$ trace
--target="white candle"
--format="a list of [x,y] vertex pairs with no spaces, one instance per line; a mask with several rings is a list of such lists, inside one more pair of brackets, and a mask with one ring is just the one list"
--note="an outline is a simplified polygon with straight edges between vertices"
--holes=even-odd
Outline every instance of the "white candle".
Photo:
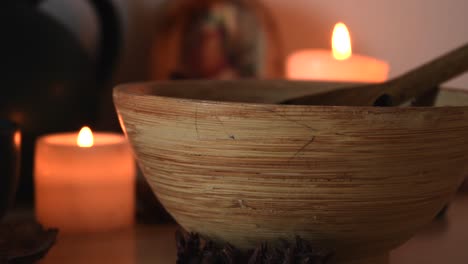
[[352,54],[351,41],[349,33],[346,27],[343,23],[337,23],[333,31],[332,38],[332,50],[316,49],[309,49],[296,51],[288,57],[287,64],[287,76],[289,79],[302,80],[339,81],[358,82],[382,82],[386,80],[388,76],[389,68],[388,63],[371,57]]
[[64,232],[89,232],[104,231],[132,226],[134,219],[135,195],[135,165],[132,153],[128,143],[122,135],[110,133],[94,133],[94,139],[90,131],[82,130],[80,142],[77,142],[78,133],[66,133],[47,135],[38,139],[36,146],[34,177],[35,183],[35,208],[38,221],[46,226],[57,227]]

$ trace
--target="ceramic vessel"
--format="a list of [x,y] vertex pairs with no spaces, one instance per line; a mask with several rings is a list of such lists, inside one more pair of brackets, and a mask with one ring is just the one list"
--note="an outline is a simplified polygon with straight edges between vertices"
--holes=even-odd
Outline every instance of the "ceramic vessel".
[[336,263],[388,263],[388,252],[408,239],[432,219],[456,191],[468,171],[468,94],[444,90],[438,98],[438,104],[458,102],[466,106],[413,107],[389,108],[365,107],[280,105],[272,103],[286,98],[333,88],[338,84],[324,83],[275,81],[237,81],[223,82],[183,81],[121,85],[114,90],[114,100],[123,127],[135,151],[140,167],[155,193],[168,211],[183,228],[220,241],[226,241],[240,248],[252,248],[262,241],[270,241],[280,238],[293,239],[297,234],[321,247],[336,249]]
[[[77,130],[84,125],[96,126],[99,105],[110,81],[120,51],[121,37],[120,20],[113,2],[109,0],[91,0],[85,1],[95,13],[99,33],[96,54],[92,57],[82,46],[76,35],[41,7],[48,1],[34,0],[19,0],[17,1],[2,1],[0,11],[0,31],[2,35],[0,54],[4,66],[1,75],[3,89],[0,98],[0,118],[11,120],[18,124],[23,134],[23,142],[21,180],[18,197],[28,200],[32,198],[33,191],[32,184],[34,144],[37,137],[52,132]],[[67,2],[63,6],[72,8],[76,3]]]

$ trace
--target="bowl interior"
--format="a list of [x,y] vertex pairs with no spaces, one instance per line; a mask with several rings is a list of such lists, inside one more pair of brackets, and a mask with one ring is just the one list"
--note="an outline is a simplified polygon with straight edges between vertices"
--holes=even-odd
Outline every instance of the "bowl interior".
[[[208,82],[198,81],[184,81],[170,82],[166,81],[149,83],[140,83],[126,84],[122,85],[117,88],[127,93],[142,95],[166,97],[182,99],[227,102],[274,104],[287,98],[295,97],[328,91],[356,84],[354,83],[330,82],[311,82],[276,80],[238,80],[236,81],[212,81]],[[443,87],[437,98],[435,106],[468,106],[468,90]]]

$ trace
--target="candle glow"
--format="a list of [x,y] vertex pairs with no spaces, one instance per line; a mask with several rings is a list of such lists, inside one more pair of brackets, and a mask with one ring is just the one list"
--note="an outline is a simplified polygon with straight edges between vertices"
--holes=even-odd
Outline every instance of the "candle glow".
[[92,131],[89,127],[85,126],[80,130],[80,131],[77,138],[77,145],[80,147],[86,148],[91,147],[94,145],[94,139]]
[[345,24],[340,22],[335,25],[332,36],[331,42],[332,50],[322,49],[308,49],[296,51],[288,56],[286,68],[288,79],[297,80],[331,81],[350,82],[383,82],[388,78],[389,66],[387,62],[379,60],[375,58],[352,53],[351,40],[350,34]]
[[93,133],[89,127],[83,127],[80,132],[60,133],[41,136],[36,142],[34,175],[35,187],[35,207],[36,217],[44,226],[57,227],[62,232],[68,233],[81,232],[98,232],[130,227],[133,223],[135,197],[134,192],[135,164],[129,144],[123,135],[113,133],[99,132]]
[[333,57],[338,60],[345,60],[352,56],[352,50],[350,34],[345,24],[341,22],[340,22],[335,25],[332,36],[332,49]]
[[22,135],[21,137],[21,133],[19,130],[15,132],[14,136],[14,140],[15,146],[16,148],[20,148],[21,147],[21,143],[22,139],[21,141]]

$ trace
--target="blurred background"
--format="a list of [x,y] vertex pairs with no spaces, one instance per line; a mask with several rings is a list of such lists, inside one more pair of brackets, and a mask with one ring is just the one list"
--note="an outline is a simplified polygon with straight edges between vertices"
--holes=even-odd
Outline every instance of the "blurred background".
[[[171,47],[171,32],[178,30],[167,26],[175,21],[190,21],[190,4],[199,1],[179,0],[111,0],[107,1],[61,0],[24,0],[37,11],[51,19],[42,23],[59,24],[64,27],[41,27],[29,7],[14,6],[15,11],[4,7],[0,13],[2,28],[11,34],[3,44],[2,57],[9,56],[10,71],[4,71],[2,77],[6,81],[5,96],[0,96],[0,117],[11,119],[23,126],[25,152],[19,199],[27,201],[32,200],[32,153],[35,137],[45,133],[76,130],[85,123],[99,130],[121,131],[112,104],[112,88],[119,83],[165,79],[194,78],[181,72],[162,72],[172,58]],[[243,57],[237,62],[235,72],[226,73],[231,77],[285,78],[284,71],[287,55],[297,50],[315,48],[330,49],[331,30],[338,21],[345,22],[351,33],[353,53],[365,55],[387,61],[390,67],[390,78],[398,75],[468,41],[468,30],[466,16],[468,0],[362,0],[358,1],[320,0],[261,0],[249,7],[252,15],[242,17],[245,36],[241,51],[250,56]],[[468,76],[466,74],[446,84],[453,87],[468,88]],[[208,21],[206,33],[215,38],[227,32],[216,31],[217,21]],[[36,88],[44,82],[48,93]],[[48,79],[47,75],[60,73],[63,79],[53,76]],[[259,18],[260,24],[253,23],[252,17]],[[93,63],[83,60],[87,56]],[[29,89],[11,88],[21,86]],[[28,71],[32,76],[23,76]],[[214,24],[215,30],[210,29]]]
[[[468,40],[468,27],[466,27],[466,10],[468,10],[468,1],[462,0],[378,0],[341,1],[337,0],[262,0],[261,2],[270,10],[277,25],[285,53],[288,54],[298,49],[309,48],[329,48],[331,31],[337,21],[344,21],[350,30],[353,41],[353,50],[357,53],[379,58],[388,61],[391,67],[390,77],[400,74],[435,56],[462,44]],[[124,47],[114,79],[115,83],[147,79],[147,62],[157,19],[156,14],[166,0],[113,0],[117,6],[124,25]],[[47,0],[40,7],[61,21],[77,35],[90,53],[95,52],[97,31],[96,20],[86,1],[78,0]],[[466,75],[449,82],[449,86],[468,87],[468,76]]]
[[[361,54],[387,61],[390,67],[389,79],[396,76],[468,41],[468,27],[466,27],[466,10],[468,10],[468,1],[460,0],[439,1],[435,0],[362,0],[358,1],[320,0],[261,0],[260,2],[268,12],[274,23],[273,27],[279,43],[273,43],[281,48],[280,60],[285,64],[287,55],[301,49],[316,48],[329,49],[333,26],[339,21],[345,22],[350,31],[354,53]],[[112,80],[114,84],[152,79],[150,62],[155,42],[165,36],[158,36],[155,29],[169,1],[165,0],[112,0],[117,8],[122,24],[123,39],[122,48]],[[95,15],[87,2],[80,0],[61,1],[57,0],[49,0],[40,5],[42,9],[63,23],[78,36],[82,44],[90,54],[96,54],[98,30]],[[447,87],[468,88],[468,73],[447,83]],[[108,122],[105,117],[110,114],[105,113],[102,122]],[[104,126],[116,126],[115,122]]]

